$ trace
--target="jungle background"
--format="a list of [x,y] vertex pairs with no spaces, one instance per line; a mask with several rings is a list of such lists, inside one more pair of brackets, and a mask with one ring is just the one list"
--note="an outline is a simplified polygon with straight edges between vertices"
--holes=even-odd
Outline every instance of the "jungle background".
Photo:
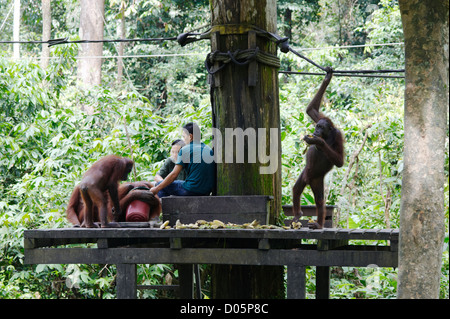
[[[151,180],[169,154],[171,141],[180,137],[182,124],[194,120],[200,125],[208,143],[211,124],[211,108],[204,59],[211,48],[208,40],[181,46],[175,41],[127,43],[124,48],[123,75],[118,77],[118,43],[103,43],[102,85],[85,88],[77,83],[77,43],[51,46],[49,67],[40,67],[42,45],[21,44],[20,59],[14,59],[12,44],[0,44],[0,298],[115,298],[115,265],[25,265],[23,258],[23,230],[33,228],[57,228],[70,226],[65,218],[65,209],[72,190],[91,163],[108,154],[131,156],[124,124],[130,136],[138,180]],[[335,223],[342,228],[398,228],[403,164],[403,125],[404,79],[392,79],[334,76],[327,91],[322,109],[344,133],[346,160],[343,168],[334,168],[326,177],[327,204],[338,206]],[[337,69],[404,69],[404,55],[402,27],[397,0],[278,0],[278,35],[290,37],[290,45],[319,64]],[[120,20],[125,20],[126,38],[172,37],[191,30],[206,30],[209,24],[209,1],[155,0],[105,0],[104,39],[117,39]],[[321,76],[279,74],[282,152],[282,203],[291,205],[291,189],[305,164],[303,136],[313,130],[313,123],[305,113],[306,107],[322,81]],[[397,270],[389,268],[332,267],[330,297],[335,298],[396,298]],[[79,39],[80,3],[74,0],[52,0],[51,38]],[[20,41],[42,40],[42,15],[41,0],[22,0]],[[171,265],[138,265],[139,284],[168,284],[177,282],[177,270]],[[445,172],[447,181],[445,188],[446,232],[442,263],[441,298],[449,298],[448,223],[448,129],[447,125]],[[0,40],[12,40],[13,24],[11,10],[14,0],[0,0]],[[317,72],[314,67],[292,54],[279,53],[283,70]],[[307,269],[307,298],[315,298],[315,266]],[[172,298],[170,292],[147,290],[138,292],[141,298]],[[202,275],[203,297],[209,298],[209,279]],[[308,188],[302,197],[302,205],[315,204]],[[95,110],[91,115],[82,110],[88,105]],[[205,264],[201,274],[207,273]]]

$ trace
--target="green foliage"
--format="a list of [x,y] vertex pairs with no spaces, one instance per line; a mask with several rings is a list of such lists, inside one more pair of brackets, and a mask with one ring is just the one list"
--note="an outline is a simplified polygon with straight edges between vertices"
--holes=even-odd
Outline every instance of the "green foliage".
[[[1,117],[14,122],[22,122],[23,117],[28,118],[33,117],[36,112],[42,109],[47,105],[53,102],[47,91],[42,90],[41,87],[45,78],[45,72],[32,63],[21,61],[15,62],[11,60],[6,60],[0,56],[0,73],[3,75],[0,77],[1,107]],[[21,74],[28,75],[18,77],[17,74]]]

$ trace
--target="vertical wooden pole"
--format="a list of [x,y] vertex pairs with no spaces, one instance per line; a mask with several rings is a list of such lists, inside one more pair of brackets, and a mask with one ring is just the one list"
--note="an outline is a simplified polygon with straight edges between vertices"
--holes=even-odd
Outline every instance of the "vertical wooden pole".
[[[281,207],[281,159],[280,120],[278,90],[278,69],[259,62],[252,62],[243,66],[231,62],[213,76],[216,80],[211,90],[213,105],[213,122],[226,140],[226,130],[239,128],[244,131],[249,130],[256,133],[257,142],[264,133],[266,140],[265,149],[258,149],[256,163],[249,160],[249,146],[249,139],[244,138],[244,163],[236,163],[236,143],[234,144],[233,163],[226,162],[226,152],[222,150],[222,159],[217,164],[217,195],[271,195],[274,199],[271,203],[269,222],[275,224]],[[255,35],[253,26],[276,34],[276,0],[210,0],[213,30],[219,30],[220,34],[215,34],[212,43],[212,51],[233,52],[258,47],[260,51],[273,55],[277,55],[277,45],[265,37]],[[218,266],[213,266],[212,283],[212,298],[284,298],[283,267],[231,266]],[[269,164],[276,168],[271,173],[262,173],[261,169],[269,165],[261,161],[260,154],[272,155]],[[270,139],[270,129],[274,129],[276,135]]]
[[136,264],[116,264],[117,270],[116,287],[117,299],[137,299],[137,281],[136,268]]
[[287,299],[305,299],[306,293],[306,267],[298,265],[287,265]]
[[179,291],[179,297],[182,299],[193,299],[194,294],[193,277],[194,265],[192,264],[179,264],[177,265],[179,277],[179,282],[180,286]]
[[330,267],[328,266],[317,266],[316,269],[316,299],[329,299],[330,291]]
[[[226,154],[222,151],[222,162],[217,164],[217,195],[270,195],[274,196],[271,209],[270,223],[275,223],[281,207],[281,159],[280,122],[278,80],[278,69],[262,63],[252,62],[248,65],[242,66],[231,63],[215,74],[215,86],[212,91],[214,104],[215,125],[225,139],[225,129],[254,129],[256,133],[256,140],[259,140],[259,127],[266,136],[266,155],[277,153],[272,164],[277,168],[273,174],[261,174],[260,168],[267,167],[267,163],[262,163],[258,155],[255,163],[249,163],[247,156],[248,144],[244,142],[245,156],[244,163],[236,163],[236,147],[234,151],[234,163],[226,163]],[[255,1],[251,0],[211,0],[212,12],[212,26],[223,26],[240,24],[245,25],[252,25],[271,32],[276,32],[276,0]],[[225,32],[225,34],[215,35],[212,44],[212,50],[217,50],[224,52],[248,49],[249,45],[257,47],[262,51],[273,55],[277,55],[277,47],[275,43],[262,36],[255,37],[255,32],[246,32],[239,34]],[[269,144],[270,136],[270,128],[276,129],[278,133],[274,142]],[[246,181],[239,183],[235,181]]]

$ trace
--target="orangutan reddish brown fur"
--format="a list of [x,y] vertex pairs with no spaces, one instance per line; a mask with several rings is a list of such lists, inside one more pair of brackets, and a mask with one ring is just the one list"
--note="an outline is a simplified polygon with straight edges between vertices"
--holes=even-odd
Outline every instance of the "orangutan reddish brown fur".
[[324,176],[335,166],[339,167],[343,166],[344,160],[344,150],[343,146],[344,142],[342,134],[334,125],[332,121],[321,113],[319,111],[323,96],[332,78],[332,70],[328,67],[327,74],[314,98],[309,104],[306,111],[316,124],[315,130],[313,135],[308,135],[303,138],[310,146],[306,156],[306,166],[297,180],[293,188],[293,209],[294,221],[298,221],[302,214],[300,207],[300,197],[306,185],[310,185],[312,191],[314,195],[317,212],[317,222],[308,225],[311,228],[323,228],[325,221]]
[[[81,226],[90,228],[98,226],[94,223],[94,219],[100,221],[102,227],[118,227],[117,223],[108,221],[108,203],[111,202],[114,209],[114,214],[113,219],[121,215],[121,210],[119,205],[118,184],[119,180],[126,180],[134,164],[132,160],[113,155],[109,155],[100,159],[96,162],[87,170],[78,186],[75,189],[69,202],[67,214],[69,221],[77,223],[74,219],[72,207],[78,210],[82,207],[82,219]],[[83,205],[78,204],[82,198]]]
[[[128,206],[133,200],[142,200],[150,205],[150,219],[159,216],[161,212],[161,204],[159,198],[148,190],[153,187],[153,183],[145,181],[139,181],[137,182],[127,182],[119,185],[118,194],[120,203],[119,204],[121,211],[120,216],[115,217],[113,214],[113,206],[107,191],[104,195],[108,197],[108,220],[116,222],[125,222],[125,213]],[[67,220],[75,226],[73,227],[80,227],[84,221],[84,204],[81,198],[78,185],[76,186],[69,201],[67,209]],[[99,222],[100,220],[98,214],[98,208],[94,206],[94,222]],[[138,189],[143,187],[149,189]]]

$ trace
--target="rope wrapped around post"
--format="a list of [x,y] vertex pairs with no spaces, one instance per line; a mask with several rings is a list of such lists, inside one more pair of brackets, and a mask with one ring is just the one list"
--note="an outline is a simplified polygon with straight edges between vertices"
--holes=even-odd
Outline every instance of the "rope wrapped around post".
[[[205,60],[205,66],[209,74],[214,74],[224,68],[226,64],[231,62],[236,64],[240,66],[244,66],[252,61],[256,61],[275,68],[280,68],[280,60],[277,56],[261,51],[258,47],[254,49],[238,50],[234,52],[225,52],[215,51],[208,54]],[[211,66],[216,62],[219,62],[223,64],[215,70],[211,70]]]

